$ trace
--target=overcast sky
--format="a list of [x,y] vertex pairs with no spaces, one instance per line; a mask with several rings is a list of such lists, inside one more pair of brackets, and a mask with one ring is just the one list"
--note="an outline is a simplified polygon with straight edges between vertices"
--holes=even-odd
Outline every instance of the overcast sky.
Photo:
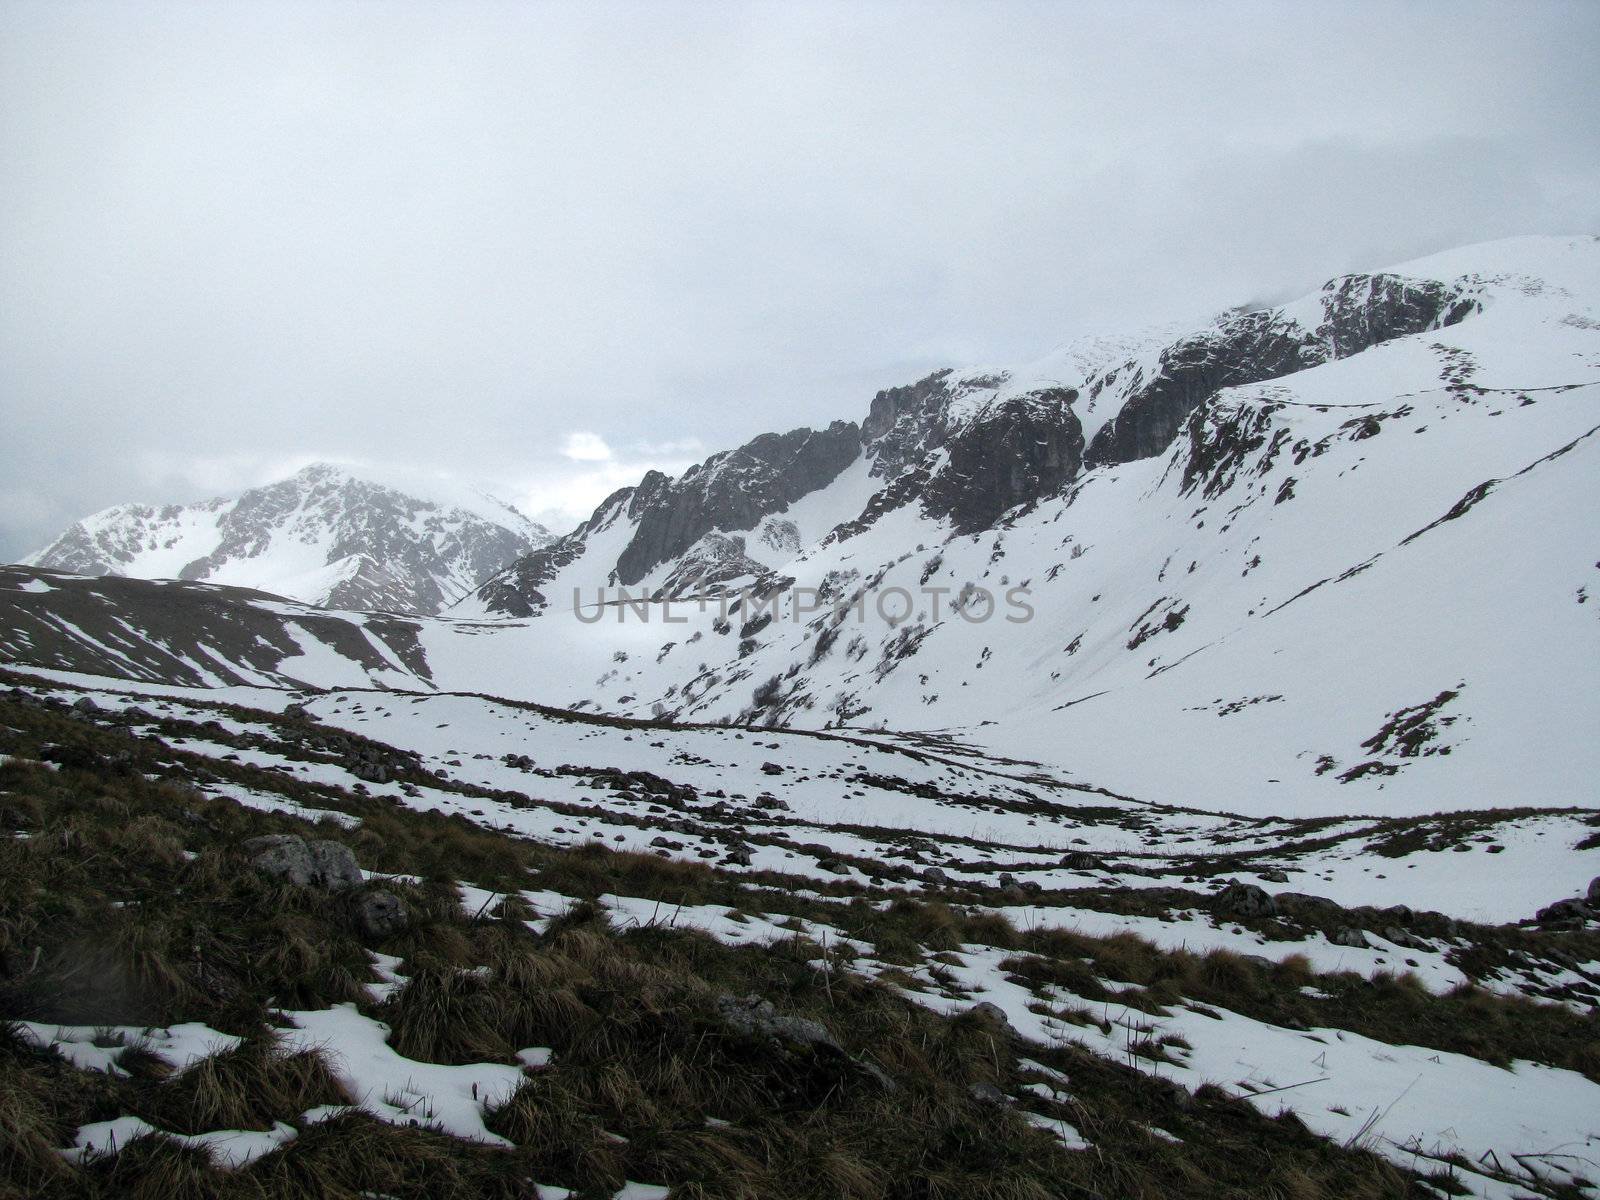
[[1303,293],[1331,275],[1511,233],[1600,232],[1600,4],[917,4],[650,4],[130,3],[3,0],[0,30],[0,561],[36,548],[81,514],[124,500],[173,501],[240,489],[321,457],[442,471],[496,482],[525,509],[568,523],[652,464],[670,470],[766,430],[863,416],[872,392],[946,363],[1028,361],[1076,335]]

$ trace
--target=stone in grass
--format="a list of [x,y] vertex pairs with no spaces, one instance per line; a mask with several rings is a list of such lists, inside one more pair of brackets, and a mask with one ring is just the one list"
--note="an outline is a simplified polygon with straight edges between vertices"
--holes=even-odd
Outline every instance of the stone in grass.
[[1229,884],[1217,897],[1225,911],[1238,916],[1251,917],[1272,916],[1277,914],[1278,907],[1272,896],[1263,889],[1255,885],[1234,882]]
[[374,939],[383,939],[403,931],[409,925],[409,915],[403,902],[398,896],[388,890],[373,890],[360,895],[355,902],[355,913],[358,924],[367,936]]
[[1015,1030],[1003,1009],[990,1001],[982,1001],[966,1009],[966,1014],[1007,1034],[1015,1034]]
[[755,994],[740,997],[725,992],[715,999],[716,1010],[724,1026],[736,1035],[753,1040],[809,1052],[820,1062],[832,1062],[857,1075],[866,1077],[886,1093],[896,1092],[897,1086],[889,1076],[873,1063],[852,1057],[821,1023],[805,1018],[780,1013],[770,1002]]
[[725,1025],[740,1035],[755,1038],[767,1038],[800,1046],[820,1047],[843,1052],[842,1048],[821,1023],[804,1018],[779,1013],[771,1002],[752,994],[741,998],[725,993],[716,999],[717,1010]]
[[308,841],[297,835],[269,835],[246,840],[242,846],[256,870],[285,880],[298,886],[315,887],[332,892],[340,892],[362,886],[364,878],[352,852],[341,843],[327,840]]

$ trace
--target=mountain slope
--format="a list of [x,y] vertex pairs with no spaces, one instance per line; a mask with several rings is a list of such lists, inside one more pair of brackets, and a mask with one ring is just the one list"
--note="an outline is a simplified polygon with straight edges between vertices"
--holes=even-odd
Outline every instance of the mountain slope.
[[[609,498],[580,529],[522,558],[442,618],[407,622],[407,651],[376,675],[369,631],[317,634],[316,682],[487,693],[616,714],[923,735],[1035,763],[1052,778],[1153,803],[1246,814],[1419,814],[1535,805],[1593,807],[1600,705],[1591,680],[1600,655],[1600,560],[1590,521],[1600,487],[1600,241],[1573,237],[1496,242],[1341,281],[1237,328],[1240,317],[1188,334],[1089,344],[1021,370],[952,370],[876,396],[864,422],[764,439],[671,481],[656,475]],[[85,583],[19,575],[3,596],[21,636],[3,646],[14,662],[120,674],[100,649],[158,627],[141,615],[157,597],[74,600]],[[1152,456],[1102,462],[1094,455],[1129,408],[1179,396],[1178,433]],[[266,631],[250,649],[212,638],[237,681],[306,681],[310,658]],[[1216,390],[1156,386],[1195,363],[1194,347],[1211,347]],[[1293,371],[1262,380],[1264,342],[1295,346]],[[251,599],[245,623],[301,621]],[[173,656],[193,660],[196,649],[178,630],[160,635]]]
[[[862,428],[862,453],[833,480],[742,533],[725,531],[639,581],[659,598],[698,596],[753,582],[777,598],[770,614],[718,602],[645,606],[650,621],[616,604],[617,558],[640,521],[634,494],[619,494],[576,536],[542,553],[541,603],[517,606],[520,564],[454,611],[535,618],[469,641],[444,624],[422,631],[430,662],[449,682],[635,714],[951,731],[1144,799],[1249,811],[1411,811],[1524,802],[1589,804],[1600,757],[1585,730],[1600,727],[1600,705],[1589,682],[1600,648],[1592,597],[1600,588],[1590,526],[1600,481],[1600,242],[1583,239],[1513,239],[1337,281],[1295,305],[1232,320],[1045,386],[990,370],[942,373],[877,396]],[[993,593],[996,615],[955,611],[952,600]],[[787,543],[759,536],[786,521],[799,536]],[[1028,613],[1007,606],[1005,592],[1025,585]]]
[[249,490],[236,497],[160,507],[124,504],[87,517],[25,563],[79,574],[182,579],[253,588],[328,607],[432,613],[466,593],[511,560],[551,540],[549,533],[510,507],[482,493],[429,481],[393,480],[331,464],[314,464],[281,481]]

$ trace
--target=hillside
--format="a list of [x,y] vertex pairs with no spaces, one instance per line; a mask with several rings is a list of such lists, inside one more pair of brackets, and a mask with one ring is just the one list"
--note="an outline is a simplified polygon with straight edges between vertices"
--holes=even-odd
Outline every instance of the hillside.
[[[940,831],[965,821],[1063,822],[1072,833],[1162,830],[1173,844],[1195,839],[1206,818],[1137,810],[1006,776],[1006,768],[815,736],[655,726],[455,698],[331,692],[290,707],[284,692],[136,690],[12,675],[0,703],[1,857],[11,888],[0,906],[0,1002],[11,1022],[0,1040],[0,1188],[31,1196],[525,1196],[628,1200],[707,1196],[866,1197],[1242,1196],[1283,1189],[1304,1197],[1592,1196],[1599,1081],[1592,1004],[1600,995],[1596,935],[1563,913],[1521,926],[1257,889],[1243,879],[1269,879],[1258,834],[1236,830],[1180,883],[1128,886],[1141,860],[1077,851],[1060,862]],[[846,807],[905,822],[882,861],[867,829],[817,820],[848,771],[872,793]],[[1390,866],[1477,838],[1483,826],[1394,822]],[[536,757],[495,756],[494,730]],[[1318,829],[1278,831],[1313,850]],[[825,829],[837,852],[805,844]],[[750,802],[755,777],[777,794]]]
[[[0,567],[0,1013],[0,1196],[532,1197],[536,1200],[1025,1200],[1277,1196],[1590,1200],[1600,1195],[1600,696],[1600,546],[1600,238],[1527,238],[1478,246],[1337,280],[1288,306],[1228,313],[1208,326],[1079,341],[1027,367],[955,367],[874,395],[861,420],[772,434],[615,493],[572,533],[515,551],[475,580],[433,522],[465,519],[313,475],[291,488],[254,554],[191,570],[195,513],[128,524],[128,560],[184,580],[99,570],[124,542],[103,525],[104,559]],[[250,574],[305,552],[378,589],[293,599]],[[363,521],[395,505],[381,525],[442,613],[371,581]]]

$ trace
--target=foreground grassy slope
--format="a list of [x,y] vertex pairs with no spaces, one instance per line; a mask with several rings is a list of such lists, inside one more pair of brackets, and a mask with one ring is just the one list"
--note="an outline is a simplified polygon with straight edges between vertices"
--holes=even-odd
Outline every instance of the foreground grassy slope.
[[[1094,997],[1108,978],[1135,986],[1119,998],[1157,1010],[1181,997],[1227,1005],[1281,1023],[1326,1024],[1500,1060],[1530,1058],[1596,1075],[1600,1059],[1594,1023],[1567,1010],[1471,992],[1437,998],[1401,979],[1314,976],[1297,961],[1267,969],[1229,954],[1165,954],[1135,939],[1020,932],[997,918],[943,903],[885,899],[848,887],[800,895],[782,877],[732,878],[709,867],[589,847],[561,851],[354,793],[171,748],[181,722],[140,740],[67,709],[13,698],[0,711],[0,1021],[93,1026],[159,1026],[198,1020],[243,1042],[180,1072],[139,1046],[109,1047],[119,1072],[77,1070],[9,1025],[0,1039],[0,1193],[9,1196],[533,1197],[536,1186],[610,1198],[630,1179],[668,1186],[672,1197],[1036,1198],[1197,1196],[1392,1197],[1460,1191],[1446,1163],[1414,1175],[1356,1145],[1339,1146],[1311,1134],[1291,1113],[1272,1118],[1216,1087],[1191,1092],[1138,1070],[1135,1057],[1162,1055],[1161,1045],[1132,1045],[1121,1063],[1070,1045],[1026,1045],[983,1010],[948,1018],[906,998],[891,968],[876,979],[851,967],[865,943],[876,962],[938,970],[941,957],[973,943],[1005,949],[1013,977]],[[352,1102],[324,1054],[282,1050],[283,1013],[341,1004],[386,1021],[394,1050],[421,1063],[514,1063],[521,1048],[549,1047],[552,1058],[484,1118],[509,1147],[480,1144],[346,1110],[317,1123],[302,1114]],[[354,898],[286,885],[252,870],[240,843],[269,832],[339,839],[405,903],[409,926],[381,940],[363,934]],[[151,1137],[74,1166],[59,1153],[83,1125],[132,1114],[174,1134],[294,1126],[293,1140],[240,1170],[220,1170],[203,1152]],[[673,905],[715,902],[791,924],[793,934],[762,946],[733,946],[671,922]],[[754,995],[827,1030],[827,1046],[753,1034],[728,1019],[729,1000]],[[317,823],[208,796],[193,780],[221,778],[331,815]],[[662,901],[662,919],[620,929],[596,900],[618,894]],[[533,887],[579,900],[559,917],[535,922],[515,893]],[[384,977],[373,951],[398,959],[399,987],[374,990]],[[1073,1150],[1049,1126],[1065,1120],[1089,1145]],[[491,892],[488,903],[463,906],[460,883]]]

